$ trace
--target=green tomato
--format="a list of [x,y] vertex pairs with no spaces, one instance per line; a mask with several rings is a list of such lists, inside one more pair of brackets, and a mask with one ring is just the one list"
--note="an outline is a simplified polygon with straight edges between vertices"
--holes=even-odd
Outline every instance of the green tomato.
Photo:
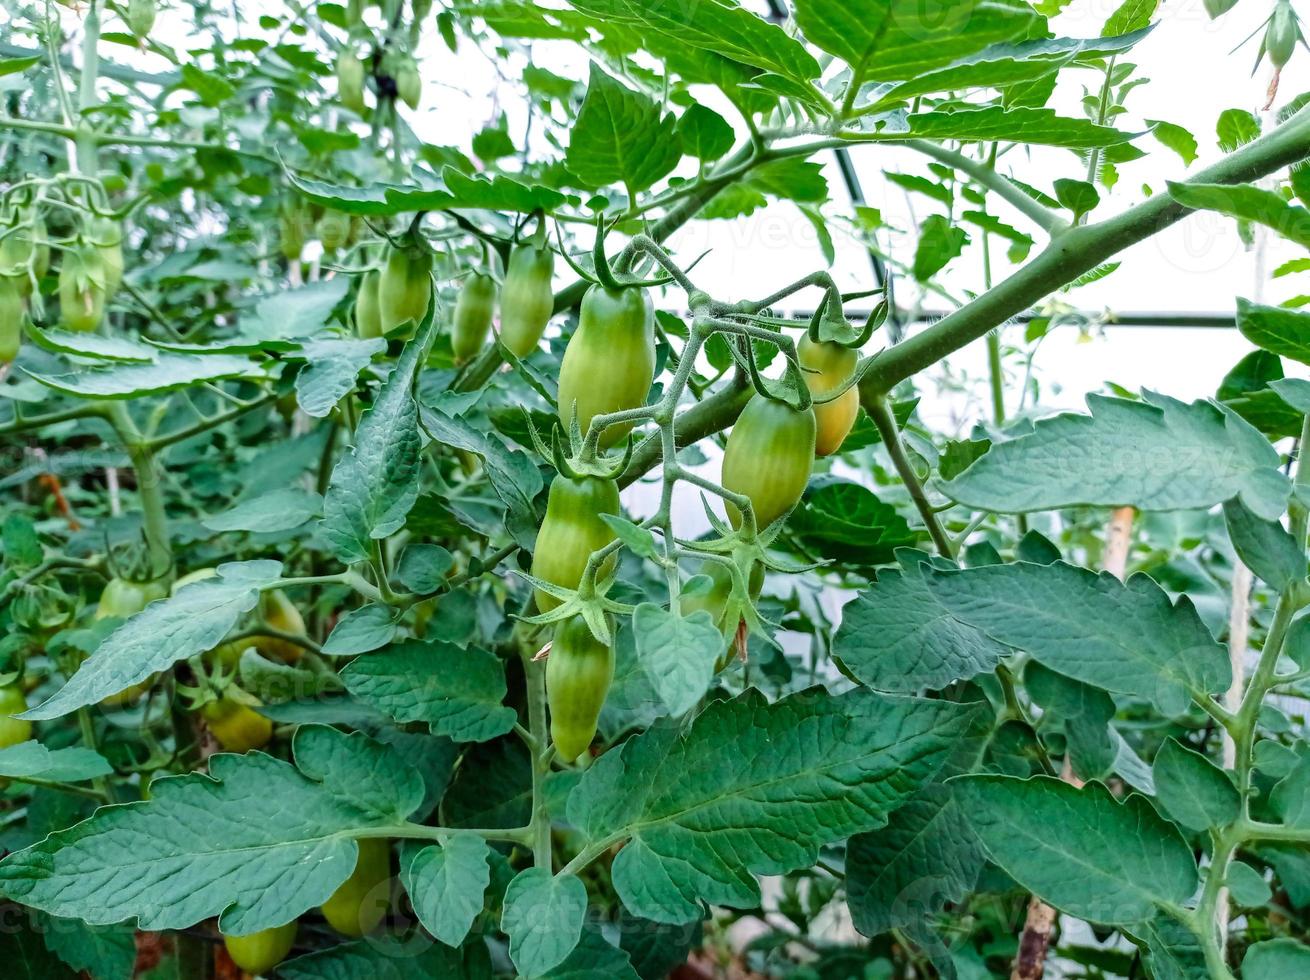
[[26,312],[26,303],[19,277],[0,274],[0,365],[8,364],[16,358],[21,345],[23,322]]
[[225,751],[243,753],[263,747],[271,740],[273,732],[272,721],[245,703],[224,695],[217,700],[205,704],[201,711],[211,732]]
[[[426,314],[432,293],[432,255],[419,249],[401,248],[389,248],[378,286],[380,324],[382,334],[388,334],[407,323],[417,325]],[[411,328],[406,335],[413,334]]]
[[575,616],[560,623],[556,630],[546,664],[546,683],[552,739],[559,757],[570,763],[584,752],[594,739],[598,719],[613,678],[615,662],[613,648],[595,638],[583,617]]
[[358,855],[354,869],[350,875],[320,908],[328,923],[338,932],[348,936],[360,937],[370,932],[384,919],[390,900],[390,842],[384,838],[362,838],[357,840]]
[[[726,620],[732,584],[732,575],[725,565],[716,561],[705,561],[699,573],[711,580],[708,589],[694,594],[682,593],[679,599],[679,611],[685,617],[702,610],[709,612],[716,626],[725,634],[736,629],[737,623],[728,624]],[[747,584],[751,599],[758,598],[763,585],[765,574],[763,565],[753,561]]]
[[137,582],[115,577],[108,582],[100,595],[94,616],[97,620],[112,617],[125,619],[140,613],[149,603],[169,596],[169,588],[163,581],[147,582]]
[[490,331],[497,298],[498,288],[494,279],[484,273],[474,272],[467,277],[460,291],[454,310],[452,332],[452,348],[456,364],[466,363],[482,350]]
[[352,225],[350,216],[342,212],[327,208],[315,224],[315,232],[323,247],[327,251],[332,252],[346,245],[351,235]]
[[[590,555],[615,539],[615,531],[601,518],[602,514],[619,515],[621,511],[618,489],[614,481],[592,476],[573,478],[560,474],[552,482],[548,494],[547,511],[534,546],[532,576],[566,588],[575,589],[580,582]],[[558,607],[560,600],[538,589],[535,594],[538,609],[545,611]],[[613,569],[616,556],[610,555],[596,572],[599,579]]]
[[[798,345],[797,352],[807,385],[813,397],[822,397],[837,389],[852,376],[859,359],[858,352],[835,343],[812,341],[806,333]],[[821,457],[830,455],[838,450],[853,427],[859,410],[859,395],[857,386],[851,386],[835,399],[813,405],[816,422],[816,436],[815,455]]]
[[[757,527],[760,531],[789,512],[799,500],[807,484],[815,453],[816,423],[814,412],[808,408],[801,412],[783,402],[756,394],[747,404],[730,432],[723,457],[721,483],[724,488],[750,498]],[[728,503],[726,510],[733,527],[740,527],[741,516],[736,507]]]
[[144,40],[149,34],[155,22],[157,10],[155,0],[129,0],[125,17],[126,22],[132,34],[139,40]]
[[1272,63],[1280,70],[1288,63],[1300,36],[1300,31],[1297,16],[1289,0],[1277,0],[1267,26],[1264,44]]
[[224,935],[224,944],[233,963],[241,970],[256,976],[269,972],[289,954],[294,945],[298,930],[298,923],[294,920],[287,924],[240,936]]
[[370,270],[364,274],[360,280],[354,307],[354,318],[358,336],[365,339],[379,337],[382,333],[379,299],[379,287],[381,275],[378,270]]
[[500,340],[516,357],[523,358],[536,349],[554,309],[554,299],[551,283],[554,255],[548,247],[539,248],[528,242],[517,246],[511,254],[501,294]]
[[104,270],[106,296],[111,297],[116,293],[122,281],[124,269],[124,257],[122,245],[123,236],[122,227],[111,218],[98,218],[93,220],[88,230],[88,237],[99,251]]
[[[33,241],[33,230],[20,227],[7,233],[0,240],[0,276],[16,285],[21,297],[25,298],[30,294],[32,287],[32,270],[36,266],[38,278],[45,273],[38,267],[39,249]],[[48,271],[49,246],[42,246]]]
[[[653,379],[655,367],[654,311],[649,293],[643,288],[629,288],[613,291],[599,285],[592,285],[582,299],[577,328],[569,341],[560,367],[558,409],[560,419],[567,432],[575,410],[580,430],[585,434],[594,415],[636,408],[645,405]],[[632,423],[606,428],[599,444],[607,448],[622,439],[632,428]]]
[[0,688],[0,748],[6,748],[29,740],[32,735],[32,722],[12,717],[27,710],[28,706],[24,692],[18,684],[10,684]]
[[351,53],[343,51],[339,55],[337,61],[337,82],[338,100],[344,106],[361,115],[365,112],[364,94],[366,73],[364,64]]
[[399,70],[395,79],[397,94],[410,108],[416,110],[420,103],[422,91],[422,78],[417,68],[412,61],[403,65]]
[[80,246],[67,250],[64,254],[59,271],[59,296],[62,328],[78,332],[94,332],[103,320],[106,293],[107,273],[99,250],[91,246]]

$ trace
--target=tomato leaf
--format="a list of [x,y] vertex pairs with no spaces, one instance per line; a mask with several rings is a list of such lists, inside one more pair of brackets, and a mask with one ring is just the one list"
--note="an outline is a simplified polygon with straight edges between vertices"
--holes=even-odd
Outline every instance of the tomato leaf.
[[421,924],[439,940],[449,946],[457,946],[463,942],[484,904],[483,895],[490,881],[489,844],[477,834],[455,832],[439,845],[430,845],[417,850],[402,869],[402,881]]
[[587,894],[584,884],[573,874],[552,875],[548,868],[532,867],[519,873],[510,884],[506,892],[500,928],[510,936],[509,953],[519,972],[528,977],[540,976],[563,962],[579,943],[587,906]]

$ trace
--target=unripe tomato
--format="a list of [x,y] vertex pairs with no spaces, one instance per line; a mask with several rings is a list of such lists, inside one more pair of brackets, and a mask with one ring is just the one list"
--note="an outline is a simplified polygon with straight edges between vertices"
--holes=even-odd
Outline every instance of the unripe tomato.
[[15,683],[0,687],[0,748],[6,748],[29,740],[32,736],[32,722],[12,717],[27,710],[28,706],[25,695],[21,687]]
[[[807,386],[814,397],[821,398],[838,388],[850,378],[858,362],[858,352],[835,343],[812,341],[807,334],[802,337],[797,349],[798,359],[802,368]],[[859,396],[857,387],[853,385],[834,400],[813,405],[816,422],[815,456],[824,457],[837,451],[853,427],[859,408]]]
[[598,719],[613,678],[615,661],[612,647],[595,638],[583,617],[575,616],[560,623],[556,630],[546,665],[546,683],[552,740],[562,761],[571,762],[588,748],[595,736]]
[[38,215],[32,222],[31,232],[33,245],[32,262],[35,275],[37,279],[42,279],[49,273],[51,261],[51,250],[48,242],[45,221]]
[[104,269],[106,298],[112,297],[121,285],[124,269],[124,257],[122,245],[123,234],[121,226],[111,218],[98,218],[93,220],[89,228],[89,237],[99,252]]
[[[814,457],[817,421],[811,408],[800,411],[781,401],[756,394],[747,404],[730,432],[723,457],[721,483],[724,488],[751,499],[757,528],[761,530],[791,510],[799,500],[807,484]],[[733,527],[740,526],[741,516],[735,506],[727,504],[726,509]]]
[[242,702],[224,695],[217,700],[206,703],[201,710],[210,730],[224,750],[241,753],[262,747],[270,741],[273,731],[272,721]]
[[155,0],[129,0],[125,16],[126,22],[132,34],[139,40],[144,40],[149,34],[155,22],[156,16],[156,7]]
[[[579,585],[590,555],[615,539],[615,531],[601,518],[602,514],[619,515],[621,511],[618,489],[614,481],[594,476],[570,477],[560,473],[552,482],[548,495],[547,510],[534,547],[532,569],[533,576],[572,590]],[[561,600],[538,589],[536,593],[537,607],[544,612],[557,607]],[[596,572],[598,578],[608,574],[617,558],[611,554]]]
[[26,305],[19,277],[0,274],[0,365],[8,364],[16,358],[21,345],[23,320],[25,315]]
[[294,920],[284,925],[240,936],[224,935],[224,943],[229,956],[238,968],[252,975],[261,975],[267,973],[287,956],[294,945],[299,925]]
[[64,252],[59,274],[59,295],[62,327],[67,330],[81,332],[93,332],[98,328],[103,318],[106,295],[106,273],[102,257],[98,249],[90,246],[79,246]]
[[422,81],[420,73],[412,61],[407,61],[398,71],[395,81],[398,96],[412,109],[417,109],[420,103],[422,91]]
[[390,248],[380,277],[378,289],[381,332],[386,335],[407,322],[417,325],[425,315],[431,298],[432,286],[431,274],[433,259],[431,254],[418,249],[402,248]]
[[1266,50],[1272,63],[1279,69],[1283,68],[1289,61],[1300,33],[1296,14],[1289,0],[1276,0],[1272,15],[1269,20],[1264,41]]
[[291,207],[282,209],[279,215],[279,248],[282,255],[289,262],[297,262],[300,258],[304,247],[305,237],[305,220],[299,208]]
[[316,235],[326,251],[334,251],[346,245],[349,240],[352,228],[350,216],[342,212],[327,208],[318,220],[315,227]]
[[[560,420],[568,431],[575,408],[580,429],[585,435],[594,415],[636,408],[645,404],[653,380],[655,364],[654,312],[649,293],[643,288],[628,288],[614,291],[597,284],[588,289],[581,302],[578,325],[566,348],[559,374],[558,408]],[[608,427],[602,435],[600,445],[607,448],[622,439],[633,428],[631,423]]]
[[351,53],[343,51],[337,57],[337,83],[338,99],[342,105],[361,115],[365,112],[364,92],[365,88],[365,65]]
[[320,908],[329,925],[344,935],[358,937],[370,932],[384,919],[390,899],[390,844],[386,838],[362,838],[357,840],[358,855],[355,867],[351,874]]
[[106,585],[99,598],[94,618],[99,619],[114,617],[126,619],[142,611],[149,603],[166,597],[170,592],[164,581],[138,582],[113,577]]
[[522,243],[511,254],[501,294],[500,340],[516,357],[524,358],[536,348],[555,307],[551,283],[554,255],[548,247],[538,247],[530,243]]
[[[16,285],[21,296],[25,298],[30,294],[32,286],[31,270],[38,257],[38,250],[33,240],[31,231],[25,228],[9,231],[0,241],[0,276]],[[48,266],[48,247],[45,247],[46,262]],[[37,271],[38,277],[45,273]]]
[[[709,590],[695,595],[684,593],[679,598],[679,611],[685,617],[702,610],[709,612],[716,626],[723,632],[736,628],[736,623],[726,624],[727,604],[731,593],[732,581],[730,570],[720,562],[706,560],[699,572],[712,580]],[[754,561],[747,582],[750,598],[758,598],[763,585],[765,575],[763,566]]]
[[[284,633],[305,635],[305,624],[301,613],[281,591],[272,590],[262,593],[260,601],[261,614],[267,625]],[[301,658],[304,649],[292,642],[273,637],[254,637],[252,643],[260,652],[271,658],[293,664]]]
[[498,289],[495,280],[487,274],[475,272],[467,277],[458,296],[453,316],[452,347],[456,364],[466,363],[481,351],[489,334],[494,312]]
[[355,323],[358,336],[365,339],[379,337],[382,333],[379,302],[380,271],[371,269],[361,278],[357,292],[354,310]]

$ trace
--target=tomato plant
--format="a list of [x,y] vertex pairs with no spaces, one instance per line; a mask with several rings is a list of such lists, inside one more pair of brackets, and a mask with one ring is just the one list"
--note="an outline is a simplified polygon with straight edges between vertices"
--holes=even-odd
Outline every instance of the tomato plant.
[[[1206,0],[1207,30],[1157,4],[951,3],[346,0],[247,7],[180,0],[15,1],[0,14],[0,902],[5,977],[110,980],[250,974],[292,978],[923,980],[997,978],[1280,980],[1310,976],[1310,465],[1310,311],[1310,96],[1295,93],[1305,36],[1292,0]],[[1182,260],[1172,227],[1195,213]],[[1220,310],[1186,313],[1220,289]]]

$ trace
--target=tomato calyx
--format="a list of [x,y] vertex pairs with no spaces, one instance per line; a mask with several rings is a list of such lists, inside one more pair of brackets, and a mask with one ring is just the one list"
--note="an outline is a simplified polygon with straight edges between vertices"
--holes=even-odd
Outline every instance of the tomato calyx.
[[616,480],[627,468],[634,450],[634,440],[630,434],[627,439],[623,453],[618,457],[600,451],[595,444],[583,438],[576,416],[572,420],[568,434],[569,446],[565,447],[561,427],[552,424],[550,445],[545,442],[525,408],[524,415],[531,440],[537,452],[541,457],[550,461],[558,473],[571,479],[589,476],[607,480]]

